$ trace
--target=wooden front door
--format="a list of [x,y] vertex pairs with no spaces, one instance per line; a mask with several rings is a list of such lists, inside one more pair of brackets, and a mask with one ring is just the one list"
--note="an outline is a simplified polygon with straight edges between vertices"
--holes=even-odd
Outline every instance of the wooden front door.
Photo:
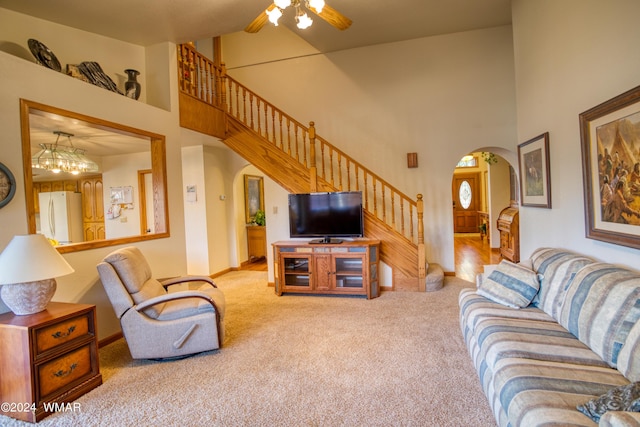
[[479,173],[469,173],[465,174],[458,174],[454,175],[452,186],[453,213],[454,217],[454,233],[474,233],[479,231],[478,226],[478,212],[480,205],[480,195],[479,186],[480,178]]

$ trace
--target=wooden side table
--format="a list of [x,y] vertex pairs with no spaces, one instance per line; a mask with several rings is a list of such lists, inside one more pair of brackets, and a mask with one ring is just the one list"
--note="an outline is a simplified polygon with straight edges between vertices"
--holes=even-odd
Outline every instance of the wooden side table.
[[0,314],[0,403],[0,414],[30,422],[37,422],[65,404],[71,402],[102,383],[102,377],[99,371],[99,365],[96,326],[96,311],[93,305],[50,302],[45,311],[30,315],[15,315],[11,313]]

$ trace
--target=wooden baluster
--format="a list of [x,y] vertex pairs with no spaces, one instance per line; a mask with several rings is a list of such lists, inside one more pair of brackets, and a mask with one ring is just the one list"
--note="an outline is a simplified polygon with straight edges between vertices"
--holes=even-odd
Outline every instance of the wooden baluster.
[[385,186],[384,182],[381,181],[381,193],[382,213],[382,220],[384,224],[388,225],[386,219],[386,215],[387,211],[386,204]]
[[178,56],[178,68],[179,86],[181,90],[184,90],[184,64],[183,53],[184,47],[183,45],[179,45],[177,46]]
[[196,55],[196,70],[199,76],[198,81],[199,83],[196,89],[197,96],[200,100],[204,101],[205,97],[204,88],[204,84],[206,81],[205,77],[204,79],[203,59],[200,55]]
[[[316,163],[315,146],[316,132],[313,120],[309,124],[309,143],[310,179],[310,192],[317,192],[317,170]],[[305,152],[305,167],[307,166],[306,159],[306,149]]]
[[354,167],[355,177],[356,187],[356,191],[358,191],[360,190],[359,173],[359,168],[356,163],[355,169]]
[[250,127],[252,130],[256,130],[254,128],[254,117],[253,100],[254,96],[252,92],[249,92],[249,102],[250,122]]
[[[282,121],[283,117],[282,113],[279,112],[278,115],[278,119],[279,139],[279,144],[280,148],[282,147],[283,143],[283,123]],[[278,146],[278,144],[275,145]]]
[[[221,91],[217,92],[219,97],[218,101],[218,105],[223,107],[225,111],[231,114],[231,99],[227,106],[227,92],[226,87],[227,89],[226,81],[229,80],[229,85],[231,84],[231,79],[227,79],[226,66],[224,62],[221,65],[220,73],[220,77],[219,84],[220,90]],[[231,93],[231,87],[229,86],[229,93]],[[237,102],[237,93],[236,91],[236,104]]]
[[265,139],[269,140],[269,131],[268,112],[268,106],[267,102],[263,100],[264,121],[265,132],[264,135]]
[[245,125],[248,124],[247,111],[247,101],[246,99],[247,95],[246,90],[243,86],[242,88],[243,99],[242,103],[243,107],[243,114],[242,121]]
[[301,129],[302,135],[302,143],[298,145],[297,143],[296,148],[296,161],[298,161],[298,163],[301,163],[300,158],[300,154],[301,146],[303,150],[304,150],[307,144],[307,133],[304,128]]
[[298,144],[299,127],[296,122],[295,124],[294,122],[294,138],[292,142],[293,142],[293,147],[290,147],[288,155],[293,158],[293,154]]
[[195,68],[195,55],[194,53],[190,51],[189,57],[190,77],[191,77],[189,93],[194,96],[196,96],[196,89],[197,77],[198,77],[196,73],[197,71]]
[[292,142],[291,133],[291,121],[289,117],[287,117],[287,136],[286,147],[284,146],[282,147],[283,151],[287,152],[290,156],[291,150],[291,140]]
[[330,180],[331,186],[335,188],[334,181],[334,174],[333,155],[333,150],[330,146],[329,149],[329,155],[330,175]]
[[405,203],[404,199],[401,199],[400,208],[401,228],[401,234],[406,237],[405,230],[405,226],[404,207]]
[[395,208],[395,191],[391,191],[390,193],[391,201],[391,225],[394,230],[396,230]]
[[324,151],[325,145],[324,141],[321,141],[320,150],[321,148],[321,169],[322,167],[321,173],[321,177],[326,180],[325,163],[325,156]]
[[206,90],[207,102],[212,105],[213,105],[213,81],[214,79],[213,68],[212,64],[208,61],[206,63],[206,78],[207,76],[206,82],[207,82],[206,86]]
[[343,190],[342,181],[342,156],[340,152],[338,152],[338,165],[337,163],[338,170],[337,168],[338,176],[338,187],[341,192]]
[[362,173],[362,178],[364,182],[363,186],[364,198],[364,208],[370,212],[372,211],[369,208],[369,187],[367,184],[367,170],[363,168]]
[[418,262],[419,290],[423,292],[426,288],[426,284],[424,279],[426,276],[427,271],[426,258],[426,253],[424,241],[424,226],[423,222],[424,208],[423,195],[418,193],[416,207],[417,205],[418,231]]
[[272,132],[273,142],[277,147],[277,136],[276,131],[275,112],[275,108],[271,108],[272,128]]
[[376,181],[377,181],[375,177],[372,177],[372,181],[373,199],[373,212],[375,217],[378,218],[377,209],[377,198]]

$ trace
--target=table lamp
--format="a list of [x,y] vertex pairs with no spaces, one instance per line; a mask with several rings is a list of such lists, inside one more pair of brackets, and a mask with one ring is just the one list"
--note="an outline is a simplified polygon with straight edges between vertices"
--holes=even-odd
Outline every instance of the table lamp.
[[0,296],[6,305],[17,315],[26,315],[43,311],[55,293],[56,287],[55,277],[66,275],[75,271],[50,243],[44,235],[36,234],[14,236],[10,242],[0,255]]

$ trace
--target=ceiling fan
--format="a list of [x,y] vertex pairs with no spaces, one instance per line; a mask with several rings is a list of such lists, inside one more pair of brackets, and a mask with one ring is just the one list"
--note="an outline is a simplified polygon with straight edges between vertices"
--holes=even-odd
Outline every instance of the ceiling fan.
[[330,6],[325,4],[323,0],[274,0],[274,2],[246,27],[245,31],[251,33],[256,33],[261,30],[268,21],[278,26],[278,19],[282,16],[284,9],[292,5],[296,13],[295,18],[298,28],[304,29],[310,26],[313,21],[307,14],[302,7],[304,2],[305,8],[312,12],[339,30],[346,30],[352,24],[351,20]]

